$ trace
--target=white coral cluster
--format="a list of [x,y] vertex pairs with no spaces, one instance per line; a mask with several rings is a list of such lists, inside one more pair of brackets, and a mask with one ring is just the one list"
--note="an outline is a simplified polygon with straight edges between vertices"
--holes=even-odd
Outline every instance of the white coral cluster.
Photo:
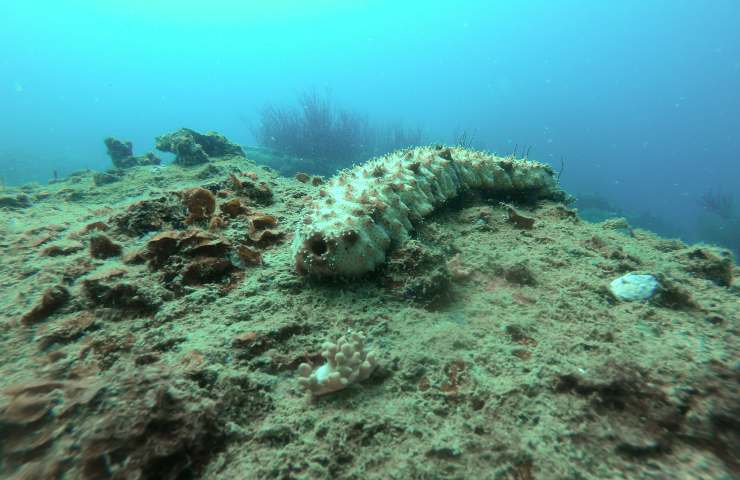
[[527,160],[518,160],[460,148],[436,147],[420,147],[397,152],[378,158],[344,171],[330,180],[320,191],[320,198],[309,207],[307,214],[297,229],[293,244],[293,254],[297,272],[319,276],[357,276],[371,271],[384,262],[389,248],[406,240],[414,226],[441,204],[469,189],[479,189],[498,194],[520,193],[534,199],[544,198],[561,199],[564,193],[559,189],[552,169],[547,165]]
[[364,336],[354,333],[348,338],[341,338],[337,343],[327,342],[322,345],[322,355],[327,362],[314,371],[311,365],[303,363],[298,367],[299,379],[299,384],[314,396],[318,396],[342,390],[353,383],[359,382],[368,378],[377,365],[374,355],[365,351],[364,344]]

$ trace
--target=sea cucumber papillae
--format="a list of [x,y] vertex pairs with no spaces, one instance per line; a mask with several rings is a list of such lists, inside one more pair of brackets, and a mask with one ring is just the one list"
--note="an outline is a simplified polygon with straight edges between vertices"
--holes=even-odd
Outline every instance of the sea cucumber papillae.
[[391,153],[346,170],[331,179],[320,191],[320,198],[309,206],[307,214],[297,229],[293,243],[294,260],[297,272],[319,276],[358,276],[373,270],[385,261],[387,252],[392,245],[405,241],[416,224],[440,205],[467,190],[478,189],[497,195],[521,195],[529,200],[544,199],[563,200],[564,194],[560,189],[550,166],[529,160],[518,160],[511,157],[504,158],[482,152],[453,147],[420,147]]

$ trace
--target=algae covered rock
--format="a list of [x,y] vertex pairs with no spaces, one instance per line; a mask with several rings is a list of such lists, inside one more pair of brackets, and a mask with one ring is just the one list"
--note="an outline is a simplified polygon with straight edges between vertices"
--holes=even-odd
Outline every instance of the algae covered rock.
[[113,137],[107,137],[104,141],[107,148],[107,152],[110,157],[113,164],[117,169],[124,169],[144,165],[160,165],[161,159],[151,152],[144,155],[136,156],[133,155],[132,142],[119,140]]
[[105,172],[98,172],[93,175],[93,183],[97,186],[101,186],[113,183],[120,181],[123,177],[124,173],[122,170],[113,169]]
[[32,203],[30,197],[24,194],[20,194],[16,195],[4,195],[0,196],[0,208],[17,209],[22,209],[31,207]]
[[678,252],[677,258],[684,266],[687,271],[696,276],[710,281],[719,286],[726,287],[731,286],[734,278],[734,267],[735,263],[732,253],[728,250],[714,247],[704,246],[695,246]]
[[389,255],[387,266],[384,272],[384,283],[403,299],[413,300],[417,304],[430,309],[441,306],[450,301],[452,297],[452,277],[447,265],[447,253],[443,249],[428,245],[416,240],[410,240]]
[[162,135],[156,138],[156,149],[176,154],[175,164],[189,166],[207,163],[211,157],[220,157],[232,155],[244,155],[242,148],[238,145],[231,142],[219,133],[213,132],[202,134],[187,128],[182,128],[174,132]]

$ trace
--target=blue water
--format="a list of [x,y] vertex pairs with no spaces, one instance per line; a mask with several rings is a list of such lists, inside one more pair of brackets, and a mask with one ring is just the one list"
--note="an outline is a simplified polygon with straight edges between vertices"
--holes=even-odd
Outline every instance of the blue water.
[[39,0],[31,2],[0,2],[0,176],[8,183],[48,180],[56,169],[61,175],[83,168],[104,169],[110,165],[101,139],[110,135],[132,140],[137,154],[152,149],[154,136],[185,126],[200,130],[217,130],[238,143],[251,145],[259,109],[267,103],[290,104],[306,88],[329,92],[336,104],[365,113],[373,120],[422,127],[429,142],[453,142],[456,131],[474,132],[475,146],[506,154],[529,145],[531,158],[559,165],[564,157],[563,187],[575,194],[595,192],[634,216],[649,214],[665,232],[693,240],[709,234],[706,226],[725,227],[696,203],[709,190],[738,196],[740,164],[740,2],[732,0],[692,1],[422,1],[125,1]]

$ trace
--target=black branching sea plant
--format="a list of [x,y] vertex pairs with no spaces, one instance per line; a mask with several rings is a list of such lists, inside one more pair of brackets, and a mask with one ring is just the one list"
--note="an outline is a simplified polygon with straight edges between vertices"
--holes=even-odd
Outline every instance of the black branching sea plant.
[[285,107],[268,104],[259,111],[258,124],[254,132],[258,145],[290,156],[315,160],[332,169],[347,167],[354,163],[363,161],[372,156],[381,155],[396,149],[420,145],[422,140],[421,129],[407,129],[400,123],[384,125],[371,124],[367,116],[352,110],[338,107],[333,104],[328,94],[321,95],[313,91],[307,91],[299,95],[297,106]]
[[734,215],[734,200],[732,195],[724,192],[707,190],[698,200],[699,205],[706,211],[714,214],[725,220],[731,220]]

